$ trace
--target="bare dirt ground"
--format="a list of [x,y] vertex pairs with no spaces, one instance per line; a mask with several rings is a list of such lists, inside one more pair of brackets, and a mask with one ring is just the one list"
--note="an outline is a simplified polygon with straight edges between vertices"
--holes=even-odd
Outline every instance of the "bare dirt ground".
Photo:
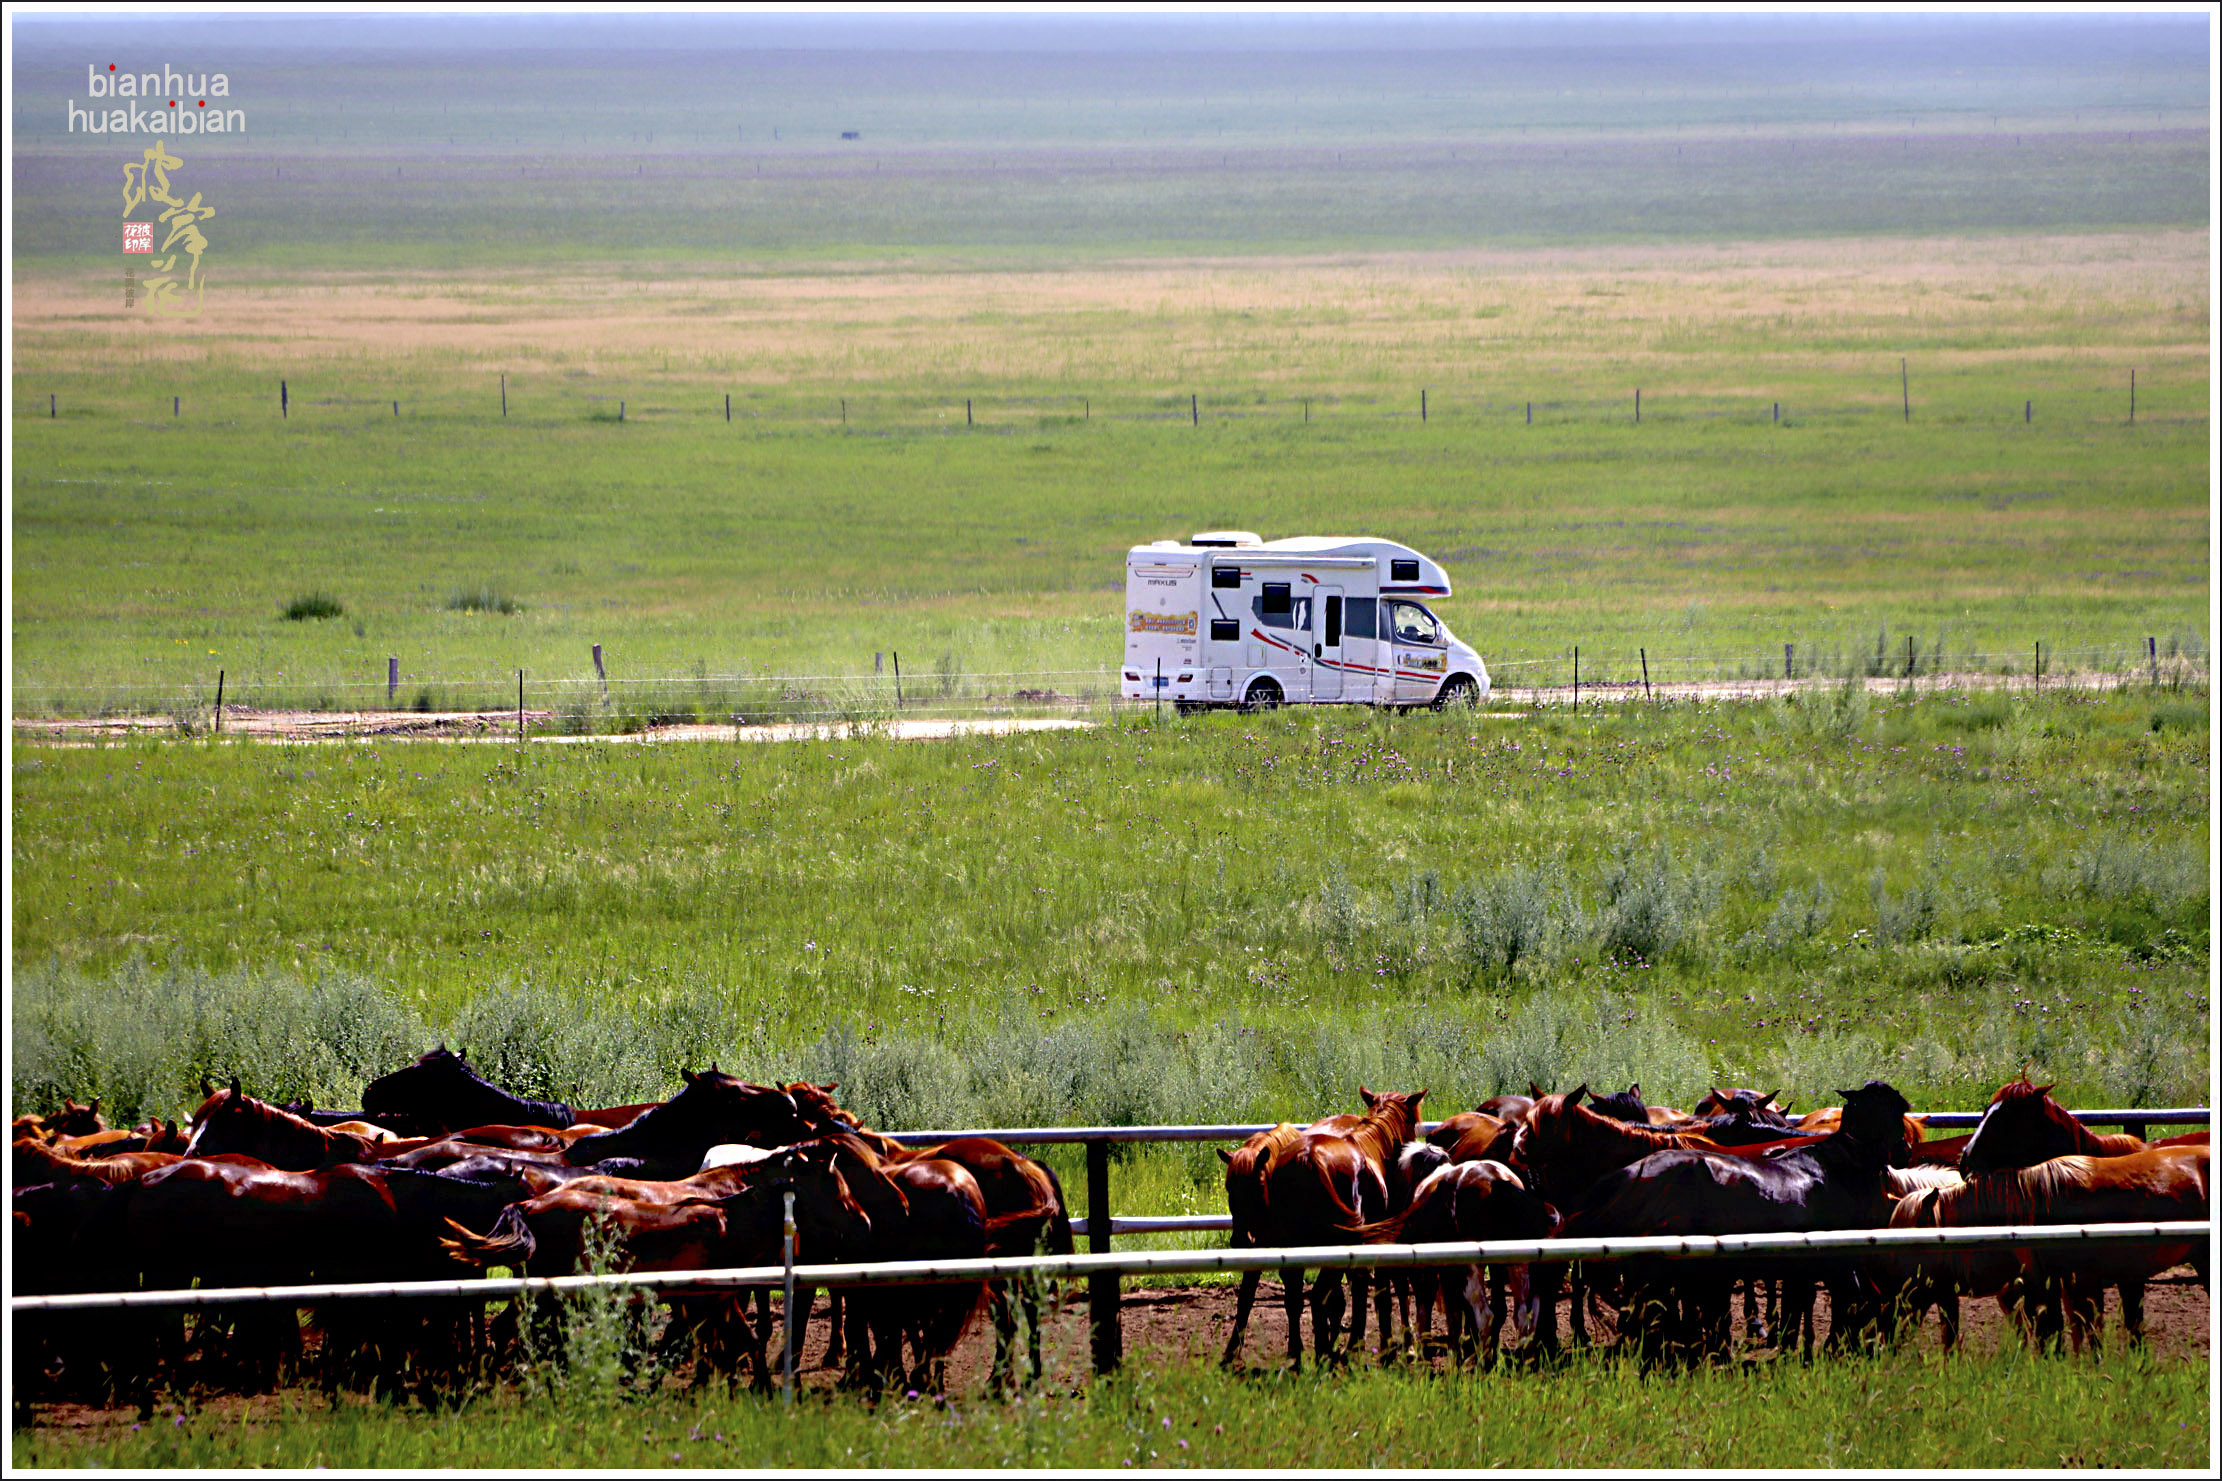
[[[1230,1282],[1131,1290],[1121,1303],[1124,1362],[1130,1367],[1159,1368],[1192,1362],[1218,1362],[1232,1328],[1237,1288]],[[2200,1360],[2211,1355],[2210,1295],[2181,1267],[2147,1290],[2146,1339],[2150,1352],[2163,1361]],[[1051,1393],[1075,1394],[1085,1387],[1091,1367],[1086,1294],[1077,1284],[1043,1324],[1045,1383]],[[1269,1277],[1261,1283],[1240,1359],[1241,1366],[1260,1371],[1286,1368],[1286,1331],[1279,1284]],[[993,1356],[993,1332],[983,1313],[947,1364],[948,1391],[969,1396],[985,1392]],[[324,1403],[320,1390],[304,1387],[255,1396],[211,1395],[195,1401],[204,1411],[249,1422],[286,1407],[313,1412]],[[62,1404],[36,1406],[32,1421],[96,1440],[103,1431],[128,1428],[138,1418],[134,1409]],[[1963,1302],[1963,1348],[1976,1355],[2022,1340],[1992,1301]],[[820,1294],[801,1355],[800,1380],[810,1390],[835,1390],[842,1375],[824,1364],[827,1332],[825,1297]],[[1794,1355],[1748,1344],[1738,1300],[1735,1338],[1747,1361],[1796,1360]],[[2125,1349],[2118,1310],[2109,1309],[2104,1357],[2119,1357]],[[1938,1328],[1931,1318],[1916,1340],[1923,1351],[1938,1347]],[[1824,1339],[1829,1320],[1825,1295],[1816,1316]],[[1439,1371],[1448,1358],[1433,1351],[1423,1365]],[[1562,1333],[1567,1328],[1567,1303],[1562,1299],[1557,1313]],[[1369,1335],[1369,1349],[1378,1349],[1378,1333]],[[1306,1364],[1312,1362],[1306,1332]],[[1593,1320],[1592,1338],[1602,1334]]]
[[[821,741],[870,732],[904,740],[1086,728],[1094,722],[1080,716],[1085,703],[1075,702],[1067,716],[990,715],[876,720],[861,726],[848,723],[742,724],[681,724],[606,734],[555,734],[553,710],[522,711],[524,730],[532,742]],[[226,705],[218,729],[223,736],[275,742],[409,738],[455,741],[516,741],[519,711],[272,711]],[[1528,708],[1647,702],[1717,702],[1783,698],[1802,693],[1832,693],[1844,686],[1838,679],[1743,679],[1672,682],[1615,681],[1533,685],[1499,682],[1488,713],[1512,719]],[[2038,686],[2027,677],[1962,673],[1860,681],[1870,696],[1923,695],[1972,690],[2033,691],[2038,688],[2098,691],[2151,681],[2150,677],[2081,673],[2047,678]],[[77,718],[14,718],[12,731],[17,740],[70,744],[128,736],[178,736],[178,722],[168,714]],[[2177,663],[2162,676],[2169,684],[2206,684],[2205,672],[2188,673]]]

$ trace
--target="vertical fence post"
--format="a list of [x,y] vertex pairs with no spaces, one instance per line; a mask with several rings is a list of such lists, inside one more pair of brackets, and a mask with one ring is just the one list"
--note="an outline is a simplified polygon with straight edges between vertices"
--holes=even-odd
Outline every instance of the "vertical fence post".
[[389,709],[396,704],[398,686],[398,656],[389,655],[387,676]]
[[179,416],[180,398],[173,395],[173,418]]
[[1909,634],[1907,638],[1907,654],[1905,674],[1909,678],[1913,675],[1915,666],[1915,639]]
[[1772,419],[1775,424],[1779,424],[1780,418],[1780,407],[1779,400],[1773,404],[1772,412],[1773,414]]
[[507,414],[506,391],[506,375],[504,372],[500,377],[501,414],[505,419]]
[[521,744],[526,740],[524,700],[524,671],[520,669],[518,673],[518,702],[517,715],[518,737]]
[[287,419],[289,415],[289,394],[286,381],[281,378],[281,419]]
[[2157,647],[2156,638],[2148,635],[2148,661],[2152,687],[2157,687],[2158,678],[2157,663]]
[[1578,710],[1579,698],[1579,648],[1578,644],[1573,647],[1573,695],[1572,708]]
[[2041,693],[2042,675],[2042,645],[2041,640],[2035,640],[2033,654],[2033,687]]
[[397,420],[399,415],[398,404],[398,400],[396,400],[392,403],[394,416]]
[[783,1231],[782,1236],[784,1349],[783,1353],[784,1403],[790,1406],[795,1402],[796,1370],[801,1322],[796,1307],[796,1280],[795,1275],[796,1247],[795,1192],[789,1188],[783,1192]]
[[602,646],[599,642],[592,644],[592,659],[600,685],[602,698],[607,701],[607,681]]
[[967,428],[974,426],[972,400],[967,397],[966,404]]
[[1642,667],[1644,686],[1647,702],[1652,698],[1651,686],[1648,677],[1647,655],[1644,649],[1639,646],[1639,661]]
[[622,423],[626,418],[626,403],[624,399],[620,399],[620,412],[618,420]]
[[1526,403],[1526,425],[1532,426],[1533,416],[1532,401]]
[[1910,385],[1907,374],[1906,359],[1902,356],[1901,363],[1902,400],[1903,419],[1910,423]]
[[2134,367],[2130,372],[2129,424],[2134,426],[2136,405],[2136,384]]
[[1641,391],[1638,387],[1635,392],[1635,422],[1640,425],[1641,419]]
[[1089,398],[1084,397],[1084,422],[1090,421],[1092,417],[1092,406]]
[[893,664],[897,704],[898,709],[903,707],[899,650],[890,650]]
[[57,405],[57,397],[52,393],[50,393],[50,419],[54,419],[58,416]]
[[725,393],[724,400],[724,416],[725,420],[729,425],[732,419],[731,398],[730,393]]
[[1308,425],[1310,419],[1309,412],[1309,397],[1303,399],[1303,418],[1304,424]]
[[1787,681],[1794,677],[1794,644],[1786,643],[1784,647],[1784,676]]
[[1192,426],[1200,426],[1200,418],[1198,408],[1197,396],[1192,392],[1191,401]]
[[2033,418],[2033,400],[2025,400],[2025,425],[2031,424]]
[[840,409],[841,425],[847,426],[846,407],[846,402],[845,397],[840,399]]
[[213,712],[212,728],[214,733],[220,734],[223,711],[223,697],[225,681],[225,671],[220,668],[215,704]]
[[1428,418],[1427,405],[1427,390],[1423,387],[1420,393],[1420,413],[1421,421],[1425,424]]
[[1155,703],[1155,711],[1158,718],[1162,717],[1162,703],[1164,688],[1164,682],[1162,668],[1162,657],[1156,659],[1155,680],[1153,687],[1153,696]]
[[[1117,1367],[1123,1354],[1119,1314],[1120,1277],[1112,1273],[1089,1276],[1089,1294],[1093,1367],[1098,1374],[1108,1374]],[[1096,1138],[1085,1143],[1090,1253],[1108,1253],[1111,1248],[1111,1212],[1108,1142]]]

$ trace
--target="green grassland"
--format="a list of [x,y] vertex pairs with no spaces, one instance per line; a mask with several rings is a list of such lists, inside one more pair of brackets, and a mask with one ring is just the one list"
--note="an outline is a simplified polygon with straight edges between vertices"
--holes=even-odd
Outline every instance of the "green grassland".
[[1527,717],[1337,713],[1200,719],[922,745],[869,734],[776,746],[131,743],[84,750],[18,745],[14,765],[15,1085],[19,1104],[101,1092],[120,1114],[178,1110],[204,1073],[336,1106],[372,1072],[444,1036],[524,1093],[616,1104],[665,1092],[684,1066],[841,1079],[851,1104],[887,1127],[1310,1117],[1353,1098],[1357,1084],[1428,1085],[1446,1110],[1535,1081],[1627,1084],[1686,1103],[1712,1082],[1777,1083],[1808,1105],[1879,1074],[1928,1107],[1974,1106],[2025,1065],[2083,1105],[2198,1102],[2207,1082],[2209,728],[2205,695],[2113,694],[1874,700],[1853,689],[1786,704],[1625,707]]
[[[2024,667],[2038,639],[2065,665],[2117,663],[2148,636],[2199,655],[2209,640],[2204,234],[2092,246],[2049,238],[1994,270],[1967,244],[1904,243],[1939,263],[1930,282],[1864,281],[1814,249],[1557,265],[1530,253],[1498,265],[1199,269],[1207,296],[1168,304],[1150,272],[986,278],[849,300],[793,278],[724,303],[668,286],[621,299],[576,285],[550,311],[578,318],[580,346],[527,346],[538,306],[484,304],[502,348],[388,348],[365,360],[310,294],[287,301],[325,320],[297,354],[215,325],[178,344],[43,318],[19,331],[13,516],[15,713],[206,708],[220,667],[234,702],[291,706],[383,705],[387,656],[400,659],[404,703],[504,705],[525,668],[541,705],[587,678],[597,642],[619,684],[694,674],[858,675],[891,648],[917,672],[1067,671],[1101,682],[1118,655],[1123,550],[1209,527],[1387,533],[1444,558],[1459,589],[1443,613],[1508,682],[1562,669],[1576,643],[1591,677],[1633,678],[1640,646],[1663,677],[1763,671],[1795,642],[1809,671],[1851,670],[1915,637],[1922,669]],[[404,335],[472,296],[443,286],[412,293],[349,289],[366,320],[392,315]],[[341,604],[335,619],[285,620],[288,604],[317,592]],[[480,589],[513,599],[510,615],[457,606]],[[1910,361],[1913,419],[1901,417],[1899,357]],[[2137,424],[2128,424],[2129,371],[2139,369]]]
[[351,1402],[330,1411],[288,1405],[247,1417],[177,1411],[121,1432],[17,1427],[10,1443],[18,1467],[330,1466],[519,1467],[629,1466],[1180,1467],[1535,1467],[1677,1468],[1696,1453],[1729,1467],[2043,1467],[2112,1464],[2198,1469],[2209,1452],[2207,1362],[2110,1361],[2100,1383],[2086,1366],[2007,1354],[1943,1360],[1923,1356],[1644,1377],[1627,1365],[1583,1360],[1556,1371],[1420,1378],[1368,1369],[1346,1375],[1244,1378],[1190,1365],[1132,1373],[1072,1395],[1033,1395],[1014,1402],[916,1400],[868,1408],[848,1398],[786,1410],[769,1401],[663,1397],[625,1402],[573,1391],[535,1401],[485,1400],[449,1413],[406,1416]]

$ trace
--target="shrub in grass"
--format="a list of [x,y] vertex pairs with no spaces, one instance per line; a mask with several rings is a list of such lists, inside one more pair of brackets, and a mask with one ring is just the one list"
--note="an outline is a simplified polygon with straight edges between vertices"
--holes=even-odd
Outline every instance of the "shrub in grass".
[[341,616],[345,609],[339,599],[319,590],[294,596],[286,605],[282,613],[283,619],[290,621],[323,620]]
[[445,606],[450,611],[490,612],[502,615],[511,615],[522,610],[524,606],[503,588],[483,583],[477,586],[452,590],[448,595]]

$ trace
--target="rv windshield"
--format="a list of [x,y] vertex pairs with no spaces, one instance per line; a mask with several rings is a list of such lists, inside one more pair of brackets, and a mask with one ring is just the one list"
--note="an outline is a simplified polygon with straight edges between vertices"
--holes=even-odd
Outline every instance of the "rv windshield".
[[1391,619],[1390,626],[1396,640],[1401,643],[1440,646],[1443,641],[1440,624],[1426,608],[1416,603],[1398,601],[1388,603]]

